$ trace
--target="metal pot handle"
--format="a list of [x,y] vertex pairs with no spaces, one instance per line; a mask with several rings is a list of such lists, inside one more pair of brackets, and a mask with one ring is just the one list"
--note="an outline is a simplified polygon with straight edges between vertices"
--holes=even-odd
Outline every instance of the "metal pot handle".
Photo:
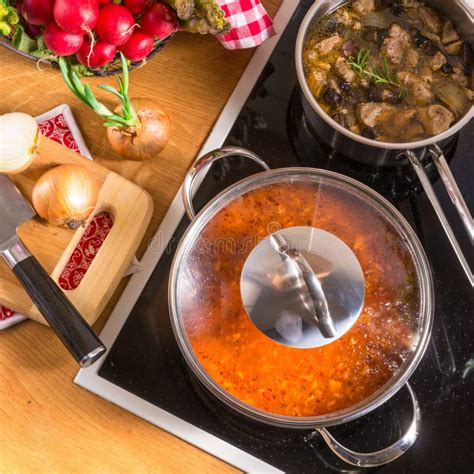
[[417,439],[421,422],[421,413],[416,395],[408,382],[405,385],[409,392],[413,408],[413,417],[409,427],[402,437],[390,446],[375,452],[363,453],[353,451],[345,447],[332,436],[325,427],[319,428],[306,437],[306,441],[310,441],[315,436],[318,431],[328,446],[338,457],[347,463],[355,466],[364,468],[375,467],[389,463],[393,461],[405,453],[414,443]]
[[[407,156],[413,167],[428,197],[461,264],[472,286],[474,286],[474,276],[450,225],[422,164],[418,156],[412,150],[405,150],[403,153]],[[444,156],[440,148],[436,145],[430,145],[428,150],[432,157],[448,193],[460,216],[471,241],[471,243],[474,239],[474,224],[472,216],[451,172]]]
[[257,155],[251,151],[244,148],[231,146],[227,146],[212,151],[196,159],[189,170],[185,177],[182,189],[182,196],[186,214],[191,221],[195,218],[196,214],[194,210],[192,202],[193,192],[193,186],[196,179],[201,171],[208,168],[214,161],[230,156],[238,155],[246,157],[254,161],[263,167],[266,171],[270,170],[269,166]]
[[474,221],[471,215],[468,207],[462,195],[441,149],[437,144],[432,144],[428,149],[437,168],[439,174],[453,203],[458,211],[462,221],[471,241],[474,241]]

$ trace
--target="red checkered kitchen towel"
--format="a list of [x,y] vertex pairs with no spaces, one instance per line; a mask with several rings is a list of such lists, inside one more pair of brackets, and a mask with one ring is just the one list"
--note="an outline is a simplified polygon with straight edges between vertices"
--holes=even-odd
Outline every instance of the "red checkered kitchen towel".
[[217,2],[224,12],[231,25],[231,31],[227,34],[215,36],[223,46],[229,49],[238,49],[256,47],[275,34],[275,30],[272,20],[259,0],[217,0]]

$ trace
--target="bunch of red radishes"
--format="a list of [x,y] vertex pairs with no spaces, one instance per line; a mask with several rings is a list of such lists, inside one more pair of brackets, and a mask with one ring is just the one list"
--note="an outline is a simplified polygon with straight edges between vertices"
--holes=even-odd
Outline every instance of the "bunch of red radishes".
[[22,0],[15,3],[27,26],[27,31],[36,30],[39,35],[42,29],[44,44],[55,56],[70,56],[75,54],[78,61],[89,68],[96,69],[107,65],[115,59],[117,50],[122,51],[126,58],[133,62],[143,61],[150,53],[156,44],[174,33],[178,28],[179,23],[175,12],[168,4],[156,2],[155,0],[124,0],[119,4],[111,0]]

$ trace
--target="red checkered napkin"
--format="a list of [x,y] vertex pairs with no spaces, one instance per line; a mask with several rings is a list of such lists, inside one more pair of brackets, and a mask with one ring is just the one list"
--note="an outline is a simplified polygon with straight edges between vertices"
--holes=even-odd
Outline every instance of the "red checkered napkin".
[[275,30],[272,20],[259,0],[217,0],[217,2],[225,13],[227,19],[231,25],[231,29],[228,34],[215,36],[226,49],[239,49],[256,47],[275,34]]

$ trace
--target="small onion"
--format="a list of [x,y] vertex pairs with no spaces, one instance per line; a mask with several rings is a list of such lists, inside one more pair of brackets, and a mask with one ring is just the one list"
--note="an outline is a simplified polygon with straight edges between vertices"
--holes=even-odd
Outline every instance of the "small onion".
[[[169,117],[161,108],[157,103],[152,100],[139,98],[130,100],[140,122],[138,126],[126,128],[114,126],[107,128],[107,137],[112,147],[122,158],[137,161],[146,160],[155,157],[164,149],[170,138],[171,125]],[[115,110],[116,114],[121,111],[122,106],[118,106]]]
[[0,173],[13,174],[21,172],[29,166],[35,157],[38,147],[40,137],[39,128],[34,118],[27,114],[18,112],[4,114],[0,116]]
[[42,175],[33,188],[32,197],[33,206],[40,217],[44,218],[51,224],[57,226],[65,226],[74,229],[82,225],[95,207],[98,199],[99,183],[84,166],[72,164],[65,164],[51,169]]

